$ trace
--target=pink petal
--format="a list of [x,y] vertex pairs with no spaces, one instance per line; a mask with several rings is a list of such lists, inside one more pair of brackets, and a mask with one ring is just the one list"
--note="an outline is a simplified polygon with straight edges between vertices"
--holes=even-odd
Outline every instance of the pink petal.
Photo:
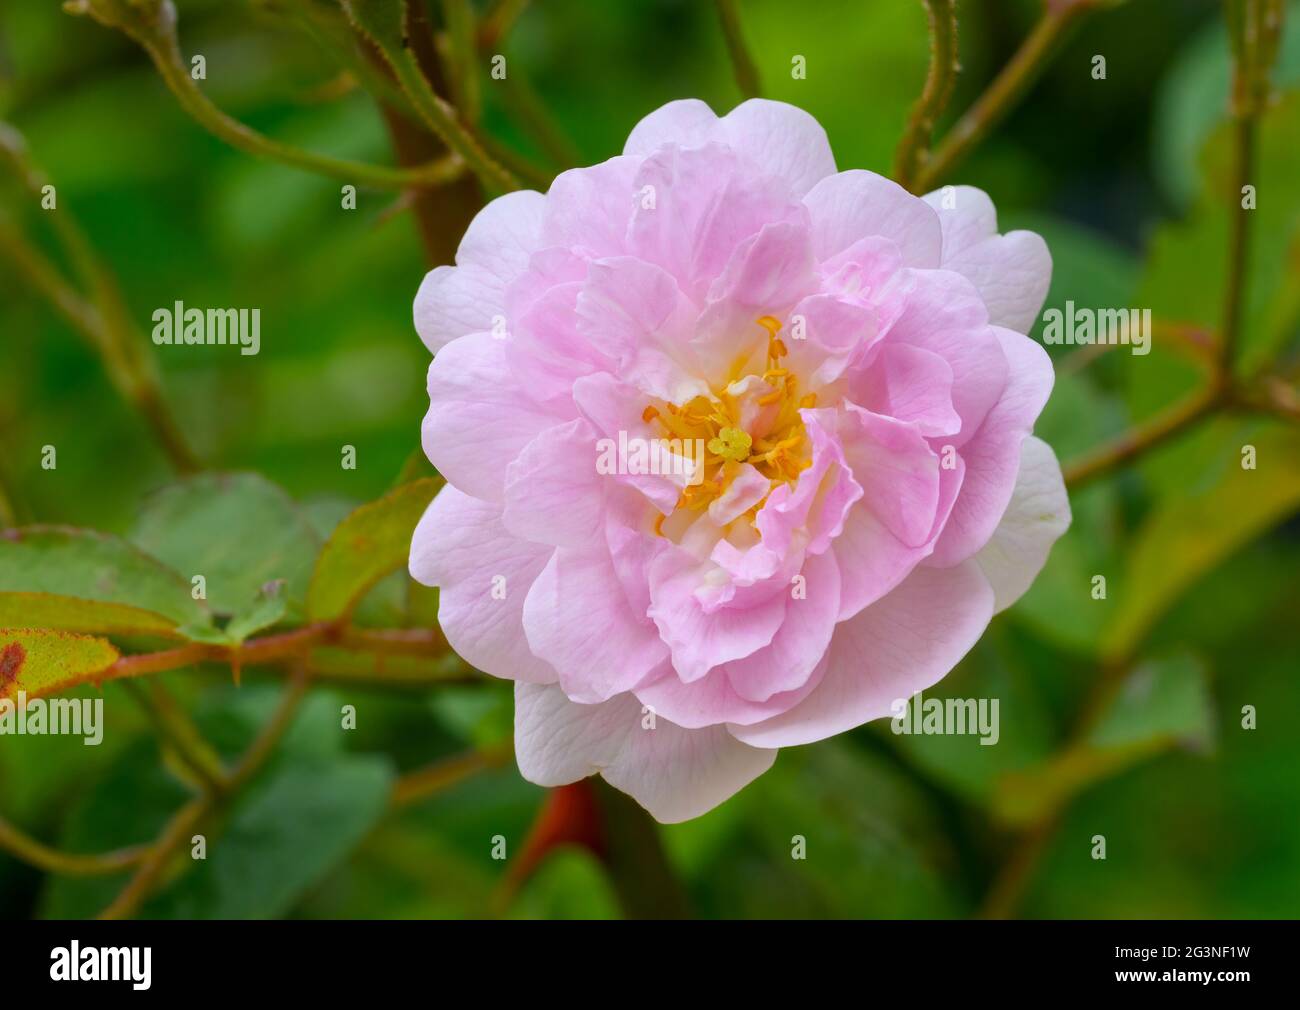
[[[978,289],[988,309],[990,323],[1025,333],[1032,328],[1049,288],[1052,264],[1046,244],[1039,235],[1026,231],[1014,231],[1001,236],[997,235],[996,212],[988,195],[975,188],[962,186],[947,194],[942,190],[927,195],[924,199],[939,215],[943,230],[942,266],[967,277]],[[949,209],[943,206],[945,201],[954,204]]]
[[840,607],[840,574],[833,554],[825,553],[808,556],[802,571],[801,594],[796,594],[792,588],[786,607],[785,619],[770,644],[742,659],[722,664],[721,669],[738,695],[752,702],[765,702],[777,695],[794,692],[806,684],[823,656],[834,632]]
[[638,171],[633,186],[638,197],[628,234],[628,250],[637,256],[664,269],[676,278],[684,293],[700,302],[740,244],[767,225],[805,222],[807,213],[778,179],[757,173],[728,148],[715,143],[689,151],[668,145],[647,158]]
[[917,568],[900,586],[855,617],[838,625],[826,658],[827,668],[816,690],[789,711],[752,726],[728,725],[730,732],[744,742],[761,747],[778,747],[807,743],[829,737],[889,714],[891,703],[929,687],[946,675],[976,642],[992,617],[993,591],[974,562],[947,569]]
[[858,371],[851,381],[848,395],[851,401],[875,413],[885,415],[913,425],[917,431],[928,437],[954,434],[960,429],[961,419],[953,407],[952,398],[954,379],[952,367],[938,354],[910,344],[890,343],[878,347],[868,366]]
[[1045,565],[1051,546],[1067,529],[1071,520],[1071,511],[1059,464],[1051,448],[1037,437],[1027,436],[1022,443],[1019,470],[1010,502],[991,539],[974,557],[995,591],[997,611],[1004,610],[1022,596]]
[[[600,438],[609,439],[613,445],[619,446],[620,432],[625,433],[627,440],[640,439],[648,446],[650,441],[663,438],[663,432],[643,420],[643,411],[649,403],[649,395],[605,373],[598,373],[578,379],[573,385],[572,396],[577,408],[596,431]],[[619,461],[619,474],[607,477],[642,494],[665,516],[673,511],[689,478],[686,471],[654,474],[622,473],[625,461]]]
[[931,535],[940,498],[940,459],[922,435],[910,425],[847,403],[839,427],[845,458],[855,480],[862,488],[864,502],[878,520],[905,545],[915,547],[924,544]]
[[718,119],[709,106],[698,99],[684,99],[670,102],[644,117],[632,130],[624,146],[623,155],[650,155],[667,143],[683,148],[702,146],[713,138],[717,127]]
[[711,561],[701,561],[685,550],[674,546],[663,550],[649,566],[651,605],[648,612],[671,651],[673,666],[682,681],[696,680],[721,663],[742,658],[769,644],[782,622],[787,604],[783,594],[771,593],[762,601],[746,607],[719,607],[707,612],[699,596],[711,586],[706,580],[712,571],[720,571]]
[[409,566],[411,576],[422,584],[439,587],[439,625],[454,650],[476,668],[497,677],[543,683],[556,681],[556,671],[529,650],[522,628],[522,611],[528,591],[552,554],[551,548],[519,540],[506,531],[500,520],[500,507],[469,496],[448,485],[439,493],[420,520],[413,536]]
[[543,409],[530,401],[523,391],[510,382],[508,341],[480,333],[462,337],[445,346],[435,357],[428,371],[430,406],[423,421],[422,438],[425,454],[448,481],[468,494],[498,503],[502,501],[506,468],[538,433],[568,418]]
[[793,105],[756,98],[744,102],[721,119],[721,135],[731,147],[766,173],[777,176],[786,182],[796,198],[801,198],[821,180],[835,174],[836,165],[825,131],[813,116]]
[[829,259],[865,237],[882,236],[896,243],[907,267],[939,267],[942,245],[942,234],[938,218],[927,204],[890,180],[865,170],[851,170],[823,178],[803,198],[812,218],[814,249],[819,260]]
[[629,256],[594,261],[577,301],[578,330],[591,345],[598,346],[614,361],[618,376],[645,393],[677,404],[709,392],[707,385],[697,377],[700,369],[689,344],[699,313],[681,291],[672,275],[654,265]]
[[604,482],[596,471],[597,435],[588,422],[581,418],[546,430],[533,439],[507,469],[505,478],[503,524],[515,536],[538,543],[574,547],[590,544],[593,530],[601,529],[604,522]]
[[936,353],[948,363],[953,373],[952,403],[962,422],[961,432],[945,440],[958,447],[974,433],[1002,394],[1007,380],[1007,364],[996,337],[986,323],[987,312],[974,286],[960,275],[949,271],[911,270],[901,279],[907,288],[905,303],[901,313],[887,332],[882,343],[904,343]]
[[990,331],[996,336],[1010,367],[1005,392],[974,435],[960,450],[966,469],[960,493],[928,564],[943,566],[953,565],[970,557],[988,542],[1010,501],[1019,467],[1021,444],[1046,402],[1055,378],[1051,362],[1043,348],[1029,338],[1009,330],[993,327]]
[[624,694],[601,705],[579,705],[569,700],[559,688],[516,685],[515,748],[520,771],[526,779],[543,786],[564,785],[598,772],[613,786],[629,794],[662,823],[676,823],[697,817],[717,806],[771,767],[776,752],[742,745],[721,726],[698,730],[685,730],[658,716],[650,724],[639,700]]
[[630,609],[604,543],[584,548],[559,547],[532,586],[523,607],[523,625],[531,651],[555,667],[565,693],[575,701],[592,704],[634,688],[669,655],[650,620]]
[[554,179],[547,193],[540,234],[540,245],[565,247],[594,258],[626,253],[626,232],[635,204],[634,178],[641,159],[636,157],[619,156],[593,166],[565,171]]
[[482,209],[471,222],[456,254],[456,267],[440,266],[429,272],[421,284],[414,303],[415,329],[433,353],[451,341],[468,334],[492,330],[493,316],[504,315],[505,288],[523,272],[538,241],[544,202],[542,195],[532,191],[519,191],[497,198]]
[[664,665],[662,674],[637,687],[635,695],[648,707],[674,724],[687,729],[699,729],[729,723],[752,725],[787,711],[815,690],[826,665],[820,662],[800,687],[789,692],[776,694],[761,702],[747,700],[735,691],[723,667],[716,668],[697,680],[687,683],[680,680],[669,663]]

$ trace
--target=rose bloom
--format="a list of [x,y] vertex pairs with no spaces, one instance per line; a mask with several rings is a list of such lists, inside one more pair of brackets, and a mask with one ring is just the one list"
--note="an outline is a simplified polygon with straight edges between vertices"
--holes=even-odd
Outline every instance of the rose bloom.
[[[547,193],[515,192],[493,201],[472,221],[452,265],[431,270],[415,297],[415,327],[432,352],[422,445],[447,482],[414,531],[409,571],[440,590],[439,621],[452,647],[475,668],[515,681],[515,750],[524,777],[550,787],[598,773],[666,823],[707,812],[769,768],[781,746],[814,742],[890,714],[890,705],[938,682],[977,641],[993,615],[1024,593],[1070,518],[1060,470],[1051,448],[1029,434],[1054,382],[1048,355],[1025,335],[1046,294],[1052,262],[1042,239],[1026,231],[998,235],[993,203],[981,190],[954,186],[920,199],[871,171],[837,171],[825,133],[811,116],[786,104],[751,99],[720,119],[699,100],[664,105],[635,126],[620,157],[558,175]],[[651,473],[630,451],[609,464],[609,446],[665,445]],[[672,466],[697,446],[704,445],[700,469]]]

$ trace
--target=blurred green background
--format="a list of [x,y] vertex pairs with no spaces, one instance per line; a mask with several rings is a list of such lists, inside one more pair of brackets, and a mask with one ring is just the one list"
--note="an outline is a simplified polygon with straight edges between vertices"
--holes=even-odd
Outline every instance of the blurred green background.
[[[772,771],[707,817],[660,830],[672,868],[697,916],[969,916],[999,903],[1010,861],[1027,852],[1033,868],[1005,911],[1026,916],[1293,917],[1300,913],[1300,604],[1300,439],[1280,422],[1232,415],[1214,421],[1072,497],[1075,521],[1033,589],[931,695],[1000,698],[1002,739],[893,736],[882,722],[825,743],[783,751]],[[44,1],[7,0],[0,9],[0,115],[17,127],[121,285],[141,329],[160,305],[261,307],[261,355],[245,358],[229,347],[156,348],[167,399],[206,467],[261,472],[297,498],[322,537],[346,511],[391,487],[417,443],[428,355],[411,328],[411,299],[428,264],[415,225],[393,194],[362,189],[355,212],[340,209],[339,182],[248,156],[217,141],[182,112],[143,53],[124,36]],[[950,180],[985,187],[999,208],[1001,230],[1029,226],[1046,237],[1056,265],[1048,305],[1151,307],[1158,322],[1213,328],[1220,318],[1227,242],[1222,190],[1229,51],[1219,6],[1211,0],[1133,0],[1088,18],[1023,102]],[[231,813],[218,865],[170,882],[147,909],[158,916],[473,917],[492,913],[505,864],[490,858],[494,834],[518,850],[545,796],[508,764],[392,816],[381,798],[392,774],[509,737],[510,686],[492,683],[418,691],[316,690],[273,767]],[[114,393],[98,356],[0,258],[0,479],[17,523],[62,523],[126,534],[145,496],[173,474],[140,418]],[[683,0],[539,0],[509,33],[509,57],[586,164],[614,155],[638,118],[672,98],[699,96],[721,113],[740,100],[713,4]],[[839,165],[886,173],[926,71],[925,12],[914,0],[744,0],[741,20],[767,96],[799,104],[826,126]],[[208,59],[204,91],[228,113],[281,141],[370,162],[392,163],[391,141],[371,96],[330,88],[340,69],[272,3],[179,0],[181,46]],[[185,796],[137,709],[108,685],[106,744],[0,737],[0,813],[36,836],[84,853],[148,840]],[[1261,125],[1258,210],[1242,367],[1276,361],[1295,372],[1300,301],[1300,7],[1293,5],[1277,76],[1283,96]],[[1194,360],[1158,335],[1149,357],[1056,348],[1058,387],[1036,431],[1068,461],[1178,398],[1198,382]],[[528,918],[623,915],[611,869],[578,846],[554,851],[501,913]],[[1036,1],[966,0],[961,4],[962,73],[945,124],[972,101],[1033,25]],[[238,691],[215,671],[164,676],[224,753],[235,754],[274,705],[272,682],[252,674]],[[11,917],[94,915],[123,880],[45,876],[0,852],[0,914]],[[1092,739],[1071,736],[1110,655],[1135,660]],[[484,75],[484,131],[539,163],[545,158]],[[4,213],[57,259],[41,210],[8,178],[0,186]],[[341,703],[358,705],[359,731],[338,733]],[[400,575],[377,590],[373,613],[401,592]],[[1240,470],[1240,447],[1257,446],[1258,470]],[[357,446],[358,468],[340,469],[340,445]],[[44,444],[58,446],[58,470],[40,468]],[[790,78],[793,54],[806,56],[807,79]],[[1106,80],[1091,77],[1093,55],[1107,57]],[[1107,859],[1090,858],[1096,834],[1107,837]],[[790,858],[794,835],[807,839],[807,859]],[[1255,706],[1258,728],[1242,729],[1242,706]],[[1091,597],[1096,574],[1107,576],[1107,599]]]

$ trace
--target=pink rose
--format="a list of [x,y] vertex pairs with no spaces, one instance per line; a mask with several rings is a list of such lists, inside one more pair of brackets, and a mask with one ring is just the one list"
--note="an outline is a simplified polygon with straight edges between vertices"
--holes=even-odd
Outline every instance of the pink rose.
[[457,653],[488,674],[515,680],[517,763],[526,779],[554,787],[598,772],[666,823],[700,816],[767,770],[781,746],[813,742],[888,715],[891,703],[935,684],[970,650],[994,615],[1025,592],[1070,516],[1054,452],[1029,434],[1054,382],[1048,355],[1025,335],[1045,297],[1052,263],[1043,240],[1028,231],[997,235],[994,206],[982,191],[959,186],[919,199],[870,171],[837,172],[825,133],[808,113],[781,103],[751,99],[720,119],[701,101],[668,103],[636,125],[621,156],[558,176],[547,194],[516,192],[491,202],[471,223],[453,266],[430,271],[415,298],[415,326],[432,352],[423,448],[448,482],[421,520],[412,542],[411,575],[441,589],[439,622]]

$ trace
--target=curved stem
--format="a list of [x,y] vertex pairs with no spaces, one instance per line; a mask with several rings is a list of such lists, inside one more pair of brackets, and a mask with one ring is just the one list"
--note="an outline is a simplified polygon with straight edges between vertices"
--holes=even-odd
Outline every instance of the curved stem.
[[924,192],[933,189],[980,140],[1009,112],[1038,77],[1069,31],[1095,5],[1091,0],[1048,0],[1044,12],[1019,49],[983,93],[944,138],[931,159],[921,168],[913,191]]
[[465,167],[458,157],[450,156],[425,165],[407,169],[373,165],[316,153],[278,142],[248,127],[224,113],[200,90],[185,65],[177,36],[175,10],[169,1],[145,6],[138,11],[90,0],[75,0],[64,7],[72,13],[88,13],[107,26],[123,30],[145,49],[168,87],[186,112],[214,135],[243,151],[355,184],[394,189],[437,186],[458,178]]
[[497,746],[444,759],[401,776],[394,784],[390,805],[393,809],[400,809],[422,801],[440,793],[480,771],[498,767],[508,762],[513,755],[513,744],[509,742]]
[[935,122],[948,103],[958,73],[958,41],[956,0],[924,0],[928,19],[931,45],[929,70],[921,95],[913,106],[907,127],[900,141],[895,158],[895,180],[910,191],[917,174],[928,155]]
[[1144,424],[1136,427],[1065,466],[1062,471],[1069,490],[1075,490],[1108,473],[1181,433],[1210,414],[1225,403],[1224,392],[1216,384],[1195,394]]
[[746,44],[741,26],[737,0],[716,0],[716,5],[724,37],[733,67],[736,82],[739,89],[746,98],[758,97],[762,94],[757,68]]
[[52,848],[28,836],[0,817],[0,847],[24,862],[46,872],[70,875],[89,875],[112,874],[139,863],[147,851],[145,847],[136,847],[100,854],[87,855],[65,853]]

